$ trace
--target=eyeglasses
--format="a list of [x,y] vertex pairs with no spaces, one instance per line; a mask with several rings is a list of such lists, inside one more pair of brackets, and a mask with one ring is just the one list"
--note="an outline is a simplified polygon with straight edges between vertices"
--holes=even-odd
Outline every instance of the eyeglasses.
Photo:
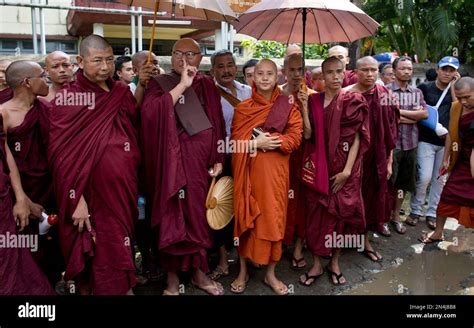
[[178,59],[182,59],[184,55],[185,55],[187,59],[191,60],[195,58],[195,56],[199,55],[202,53],[200,52],[194,52],[190,51],[184,52],[177,50],[173,52],[173,55]]
[[105,64],[108,65],[113,65],[114,63],[114,57],[108,57],[110,58],[100,59],[102,58],[97,58],[88,62],[92,63],[95,66],[99,67],[105,60]]

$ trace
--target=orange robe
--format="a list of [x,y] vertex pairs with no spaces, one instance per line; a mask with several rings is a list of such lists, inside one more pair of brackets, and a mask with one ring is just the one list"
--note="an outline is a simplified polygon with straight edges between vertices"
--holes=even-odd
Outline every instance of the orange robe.
[[[295,104],[289,111],[288,119],[282,133],[272,132],[272,135],[279,135],[283,141],[280,149],[265,152],[258,150],[256,154],[249,154],[247,150],[237,149],[232,156],[232,167],[234,179],[234,197],[235,223],[234,236],[239,238],[238,252],[240,256],[251,259],[253,262],[264,265],[280,260],[282,252],[282,241],[284,237],[285,231],[289,184],[289,164],[290,154],[301,145],[303,124],[301,115]],[[280,95],[280,88],[275,88],[270,101],[266,99],[256,91],[254,86],[251,98],[244,101],[236,107],[231,129],[232,133],[231,140],[235,143],[251,140],[252,128],[264,126],[273,105]]]

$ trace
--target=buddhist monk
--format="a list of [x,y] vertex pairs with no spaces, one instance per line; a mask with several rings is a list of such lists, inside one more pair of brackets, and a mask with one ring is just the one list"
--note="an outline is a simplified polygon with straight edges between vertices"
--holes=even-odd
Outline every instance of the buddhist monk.
[[[294,240],[294,247],[291,268],[297,270],[305,268],[306,264],[303,254],[303,244],[305,236],[305,214],[304,209],[305,205],[304,192],[304,185],[300,182],[303,157],[302,147],[298,147],[290,156],[290,187],[285,235],[284,244],[288,246],[292,245]],[[282,95],[291,96],[298,105],[301,110],[307,110],[307,103],[308,95],[314,93],[314,91],[306,87],[303,73],[304,69],[304,63],[301,54],[297,51],[285,57],[283,71],[287,81],[281,88]],[[287,52],[291,52],[291,48],[288,47]],[[294,48],[299,49],[298,45],[292,47]]]
[[[23,187],[25,192],[35,205],[32,214],[34,218],[39,219],[43,211],[49,214],[57,213],[47,157],[47,149],[49,134],[49,115],[51,104],[39,98],[48,95],[47,75],[40,65],[34,62],[21,60],[12,63],[7,70],[7,80],[14,92],[14,97],[2,105],[4,111],[8,112],[8,119],[3,120],[8,136],[8,143],[19,170]],[[56,227],[50,229],[47,236],[40,236],[39,243],[39,251],[34,254],[35,259],[45,272],[53,285],[60,280],[62,271],[64,271]],[[31,233],[38,233],[38,221],[30,222]]]
[[368,56],[360,59],[356,62],[357,83],[347,90],[362,94],[366,100],[369,108],[370,140],[370,146],[364,155],[363,162],[363,174],[362,187],[365,209],[366,225],[367,231],[365,235],[364,249],[363,254],[372,260],[377,262],[382,260],[382,256],[374,250],[369,240],[369,231],[381,232],[385,230],[386,224],[390,219],[390,211],[389,194],[387,182],[392,173],[393,149],[395,148],[398,130],[399,110],[396,102],[392,102],[391,93],[384,87],[376,84],[378,69],[378,62],[372,57]]
[[338,45],[331,47],[328,52],[328,56],[331,57],[335,57],[341,60],[344,64],[344,78],[342,86],[343,88],[356,83],[357,81],[357,75],[355,71],[346,69],[346,66],[349,65],[350,61],[349,53],[348,48]]
[[307,214],[306,243],[313,256],[314,263],[310,270],[300,277],[300,283],[306,286],[312,285],[324,272],[319,258],[323,256],[333,256],[325,269],[334,285],[346,284],[346,280],[339,266],[341,247],[360,249],[362,245],[336,242],[342,238],[349,236],[361,242],[365,228],[364,207],[361,190],[362,174],[362,157],[369,146],[368,113],[367,105],[362,94],[341,90],[344,73],[344,63],[336,57],[330,57],[322,63],[322,70],[326,84],[324,93],[312,94],[309,98],[310,111],[302,115],[311,115],[309,119],[305,117],[304,122],[311,122],[310,126],[305,127],[304,136],[306,140],[302,179],[307,184],[306,195]]
[[49,131],[49,116],[50,104],[36,98],[48,95],[47,75],[40,65],[34,62],[21,60],[12,63],[7,70],[7,81],[14,92],[14,97],[2,105],[2,111],[8,112],[8,119],[4,119],[4,126],[7,131],[9,146],[19,170],[24,191],[33,202],[41,205],[33,215],[38,219],[41,215],[41,210],[54,210],[54,197],[52,192],[51,179],[49,172],[47,157],[47,142]]
[[[20,233],[28,224],[28,218],[31,212],[31,202],[23,191],[19,173],[12,155],[6,143],[6,136],[3,124],[3,117],[8,117],[7,111],[1,111],[0,116],[0,235],[3,236],[2,245],[0,248],[0,275],[1,279],[0,288],[0,295],[55,295],[54,291],[51,287],[46,277],[34,260],[31,251],[34,251],[34,235],[24,235]],[[31,242],[19,247],[19,239],[25,237]],[[16,246],[3,244],[8,239],[11,243],[12,239],[17,241]]]
[[142,104],[145,91],[148,81],[151,77],[160,74],[161,70],[158,62],[158,58],[153,52],[151,55],[150,63],[148,63],[149,51],[139,51],[133,55],[132,60],[133,71],[135,75],[132,81],[129,85],[130,89],[135,96],[138,104],[140,105]]
[[54,51],[46,56],[45,61],[45,71],[48,75],[52,83],[51,84],[48,95],[42,98],[44,101],[51,102],[54,98],[59,90],[67,83],[71,82],[73,79],[73,67],[70,60],[70,56],[65,53],[61,51]]
[[[247,259],[267,267],[264,281],[277,295],[285,295],[289,293],[288,287],[275,276],[275,268],[282,256],[282,243],[285,231],[289,184],[289,164],[290,154],[300,146],[303,125],[301,115],[295,102],[286,96],[281,96],[281,92],[277,85],[277,66],[271,60],[263,59],[256,65],[252,97],[238,105],[235,112],[231,130],[231,139],[236,145],[244,143],[245,147],[237,147],[232,159],[232,165],[234,180],[234,197],[235,225],[234,236],[238,241],[238,251],[240,259],[240,271],[238,277],[231,283],[231,291],[235,293],[244,293],[248,282]],[[251,141],[253,133],[257,136]],[[259,128],[263,131],[258,132],[255,128]]]
[[457,219],[460,224],[468,228],[474,228],[474,110],[474,79],[471,77],[461,77],[454,85],[454,92],[458,101],[453,103],[450,112],[450,120],[449,133],[446,139],[444,159],[442,167],[439,174],[441,176],[447,172],[451,172],[441,195],[437,210],[437,219],[435,231],[421,237],[421,241],[425,243],[432,243],[444,240],[443,231],[447,217],[452,217]]
[[48,149],[48,155],[59,209],[59,230],[61,246],[66,264],[65,280],[75,280],[77,288],[81,294],[108,295],[123,295],[132,293],[131,288],[135,285],[134,266],[131,250],[134,219],[138,217],[137,203],[138,195],[138,181],[137,172],[140,157],[135,126],[137,122],[137,108],[135,100],[125,84],[111,80],[114,67],[114,57],[111,45],[103,38],[97,35],[90,35],[82,40],[77,60],[80,67],[76,82],[63,89],[57,94],[50,116],[50,143]]
[[325,91],[324,90],[324,81],[322,72],[321,67],[315,67],[311,72],[311,88],[316,91],[319,92]]
[[5,102],[13,97],[13,91],[8,85],[6,81],[6,70],[11,63],[10,61],[2,60],[0,60],[0,104],[4,103]]
[[208,270],[207,250],[212,247],[212,234],[207,223],[205,203],[210,184],[210,179],[222,173],[225,151],[219,152],[219,144],[225,140],[225,127],[220,100],[220,94],[213,80],[198,71],[202,56],[199,44],[191,38],[184,38],[174,43],[172,55],[172,73],[155,76],[149,81],[142,107],[142,145],[147,203],[150,207],[152,228],[158,245],[161,266],[167,273],[167,285],[163,295],[179,295],[179,272],[191,272],[193,285],[211,295],[222,295],[224,290],[221,284],[213,281],[205,274]]

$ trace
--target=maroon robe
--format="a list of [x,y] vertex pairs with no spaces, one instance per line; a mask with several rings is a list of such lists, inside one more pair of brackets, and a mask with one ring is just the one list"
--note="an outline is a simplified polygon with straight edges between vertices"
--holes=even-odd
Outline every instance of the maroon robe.
[[[206,220],[205,202],[210,180],[208,169],[216,163],[224,163],[225,151],[218,153],[218,141],[225,141],[225,127],[220,100],[221,96],[212,79],[199,73],[193,80],[192,87],[199,100],[212,127],[191,136],[186,132],[177,118],[170,93],[165,91],[156,80],[151,80],[147,88],[142,108],[142,146],[145,176],[147,202],[151,207],[151,224],[156,237],[162,265],[168,271],[187,271],[192,268],[198,268],[205,272],[209,270],[205,250],[212,247],[212,235]],[[174,77],[178,77],[176,73],[172,73]],[[167,77],[159,76],[160,80]],[[188,110],[193,110],[192,104]]]
[[463,207],[474,208],[474,179],[471,174],[470,160],[472,149],[474,149],[474,112],[472,112],[461,116],[459,124],[459,133],[461,137],[461,148],[456,162],[443,189],[441,196],[441,201],[445,203]]
[[[111,79],[107,79],[108,92],[91,82],[79,70],[76,83],[59,91],[64,100],[72,94],[76,96],[90,94],[95,98],[95,106],[90,110],[87,105],[72,106],[60,104],[57,97],[51,112],[50,140],[48,154],[58,205],[60,209],[59,234],[66,265],[65,280],[73,279],[82,273],[91,275],[86,278],[91,284],[93,294],[98,295],[105,294],[112,295],[125,294],[135,285],[134,264],[132,253],[132,241],[134,220],[137,216],[139,150],[135,126],[137,121],[136,102],[128,87]],[[84,232],[79,233],[71,218],[82,194],[89,209],[92,231],[88,232],[84,225]]]
[[[362,95],[342,90],[324,110],[324,123],[326,150],[327,158],[321,158],[316,161],[328,161],[328,179],[343,171],[347,161],[350,147],[353,143],[357,132],[360,136],[360,149],[353,166],[351,174],[342,188],[339,192],[333,193],[331,188],[333,181],[329,182],[329,190],[328,195],[317,192],[310,188],[306,188],[306,212],[307,216],[306,235],[306,244],[313,255],[322,256],[330,256],[332,249],[325,245],[327,235],[338,234],[364,233],[365,228],[364,208],[361,191],[362,171],[362,158],[369,145],[368,107]],[[324,93],[310,95],[311,111],[322,110],[324,102]],[[314,113],[312,117],[319,117]]]
[[365,154],[363,161],[363,171],[362,188],[364,201],[367,230],[372,231],[379,231],[383,229],[383,224],[390,220],[390,195],[388,187],[387,174],[388,174],[387,167],[388,159],[392,150],[396,147],[396,143],[398,131],[399,113],[398,105],[389,105],[393,100],[389,91],[384,87],[376,84],[374,88],[362,94],[366,100],[369,108],[370,140],[370,145]]
[[41,100],[36,100],[32,108],[29,110],[21,124],[8,130],[8,143],[20,173],[23,188],[27,196],[34,202],[43,206],[47,211],[54,210],[54,196],[52,190],[52,185],[47,158],[47,140],[49,136],[49,113],[51,105]]
[[[53,295],[55,294],[46,277],[34,261],[30,249],[24,248],[0,247],[0,295]],[[3,236],[13,236],[17,235],[17,228],[13,216],[13,193],[10,182],[8,166],[6,161],[5,138],[2,115],[0,115],[0,234]]]
[[346,70],[344,73],[344,77],[342,85],[342,88],[355,84],[358,82],[358,78],[356,72],[352,70]]
[[2,104],[8,101],[13,98],[14,94],[12,89],[11,88],[7,88],[1,91],[0,92],[0,104]]

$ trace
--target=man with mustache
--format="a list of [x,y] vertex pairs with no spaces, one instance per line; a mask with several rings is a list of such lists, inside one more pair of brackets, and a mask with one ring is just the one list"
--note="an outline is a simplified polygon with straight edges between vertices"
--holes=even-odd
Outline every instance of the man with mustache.
[[[236,81],[237,67],[234,55],[230,50],[219,50],[211,55],[211,74],[214,78],[218,89],[221,95],[221,102],[226,129],[226,140],[228,141],[230,137],[232,120],[234,115],[235,107],[242,101],[251,97],[251,87],[240,83]],[[214,248],[218,248],[219,258],[219,263],[211,274],[211,279],[216,280],[223,276],[229,275],[228,252],[233,246],[233,220],[225,228],[214,233]],[[224,175],[231,175],[231,154],[228,152],[224,166]]]
[[428,117],[428,113],[426,109],[426,104],[421,90],[410,85],[413,73],[413,64],[410,57],[403,56],[396,59],[393,63],[393,67],[395,74],[395,81],[385,87],[392,91],[399,105],[400,111],[400,120],[399,131],[396,146],[393,155],[393,162],[391,183],[393,187],[391,192],[394,199],[392,207],[393,210],[391,222],[397,233],[402,234],[406,233],[406,227],[401,221],[400,216],[400,212],[403,201],[407,192],[414,193],[416,190],[416,171],[418,139],[419,135],[417,122]]
[[50,103],[55,97],[58,91],[67,83],[71,82],[73,79],[73,67],[71,63],[69,55],[63,52],[59,51],[54,51],[46,56],[45,61],[45,71],[50,79],[52,83],[49,89],[49,92],[47,96],[40,98]]

